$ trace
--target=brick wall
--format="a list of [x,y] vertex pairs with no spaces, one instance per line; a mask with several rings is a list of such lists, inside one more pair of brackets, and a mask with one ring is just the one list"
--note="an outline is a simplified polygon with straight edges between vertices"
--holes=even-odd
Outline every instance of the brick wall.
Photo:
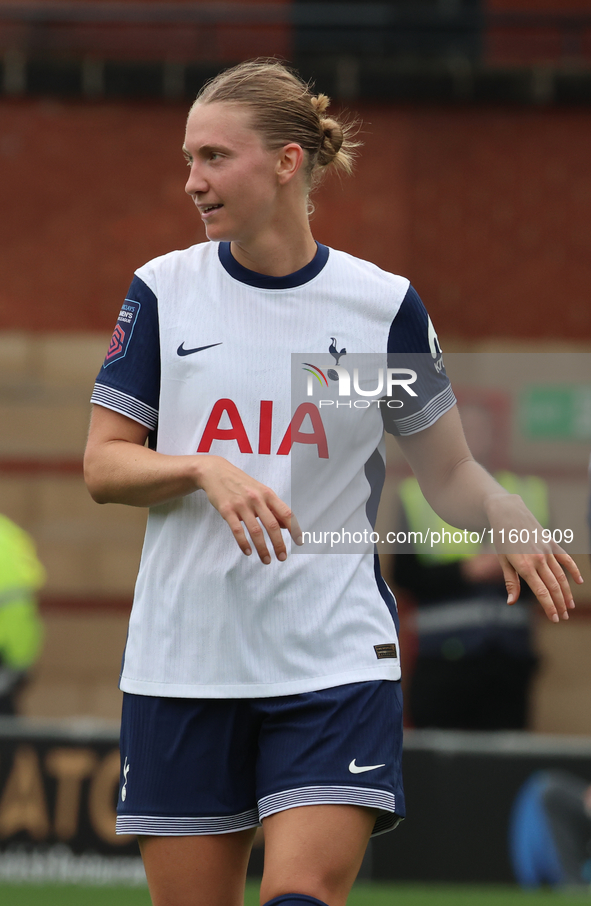
[[[474,340],[486,337],[591,339],[591,308],[587,302],[591,273],[591,176],[588,165],[591,142],[591,118],[586,111],[511,109],[407,109],[370,105],[360,107],[365,145],[355,178],[329,181],[316,195],[315,231],[319,239],[411,277],[443,335]],[[183,190],[185,171],[180,152],[186,108],[178,104],[90,103],[21,100],[0,102],[0,159],[5,177],[0,188],[0,203],[7,214],[0,224],[0,330],[110,331],[133,269],[153,256],[203,238],[202,229]]]

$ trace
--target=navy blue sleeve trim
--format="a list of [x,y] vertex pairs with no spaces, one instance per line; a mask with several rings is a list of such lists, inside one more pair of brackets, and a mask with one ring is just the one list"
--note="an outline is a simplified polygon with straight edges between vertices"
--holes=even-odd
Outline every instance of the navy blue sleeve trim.
[[423,303],[413,287],[409,286],[407,293],[391,325],[388,338],[388,368],[400,369],[402,377],[417,376],[408,386],[417,395],[411,395],[404,386],[395,387],[386,407],[380,406],[386,431],[395,435],[408,435],[426,429],[455,404],[455,398],[445,369],[438,339]]
[[[430,320],[426,309],[414,287],[409,285],[407,292],[398,312],[391,324],[388,340],[387,353],[432,353],[436,351],[439,356],[441,352],[437,338],[433,330],[429,328]],[[434,339],[430,340],[430,332]]]
[[153,430],[157,427],[160,389],[160,349],[157,299],[151,289],[135,275],[120,312],[105,360],[97,378],[91,401],[121,413]]

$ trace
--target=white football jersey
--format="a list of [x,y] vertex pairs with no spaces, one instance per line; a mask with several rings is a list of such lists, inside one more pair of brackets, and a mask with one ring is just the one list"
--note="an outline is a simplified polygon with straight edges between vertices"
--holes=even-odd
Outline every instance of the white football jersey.
[[[429,426],[455,403],[428,315],[409,281],[344,253],[319,245],[315,259],[297,273],[275,279],[246,270],[232,257],[229,243],[205,243],[155,259],[136,271],[91,400],[150,427],[157,451],[173,455],[220,455],[267,486],[292,507],[295,486],[303,487],[320,526],[329,512],[347,524],[372,530],[385,471],[383,432],[412,433]],[[121,689],[132,693],[173,697],[224,698],[280,696],[367,680],[400,678],[396,602],[382,578],[373,548],[351,553],[311,553],[288,543],[288,560],[263,566],[255,552],[249,558],[240,551],[226,523],[201,490],[150,509],[122,670]],[[353,409],[338,397],[338,377],[346,374],[347,355],[427,353],[432,372],[400,409],[385,409],[376,404]],[[301,398],[293,390],[292,374],[301,375]]]

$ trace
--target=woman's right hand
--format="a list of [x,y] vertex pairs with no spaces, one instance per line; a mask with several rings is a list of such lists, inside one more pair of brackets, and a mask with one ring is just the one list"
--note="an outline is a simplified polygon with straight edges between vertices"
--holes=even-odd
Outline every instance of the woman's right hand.
[[283,561],[288,556],[281,529],[288,529],[295,543],[302,544],[301,533],[298,523],[290,509],[273,491],[222,457],[208,454],[201,454],[197,466],[198,486],[204,490],[210,502],[227,522],[240,549],[248,556],[253,552],[245,528],[262,562],[267,565],[271,562],[265,532],[269,539],[278,560]]
[[266,533],[279,560],[285,560],[287,553],[281,529],[288,529],[296,544],[301,544],[301,531],[290,509],[273,491],[221,457],[208,454],[169,455],[154,451],[145,446],[149,430],[132,419],[98,405],[94,405],[84,463],[85,479],[93,499],[99,503],[117,503],[141,507],[154,506],[189,494],[203,488],[211,503],[228,523],[241,550],[249,556],[252,550],[245,528],[262,562],[268,564],[271,560],[267,544]]

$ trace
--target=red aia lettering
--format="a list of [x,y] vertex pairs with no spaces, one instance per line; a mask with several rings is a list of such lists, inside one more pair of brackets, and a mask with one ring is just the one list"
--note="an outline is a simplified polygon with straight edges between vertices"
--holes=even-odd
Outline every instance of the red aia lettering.
[[[197,452],[209,453],[213,440],[236,440],[242,453],[253,453],[252,448],[242,420],[235,403],[229,399],[221,399],[215,403],[204,430]],[[288,455],[294,443],[317,445],[319,458],[329,458],[327,439],[319,410],[312,402],[299,404],[277,451],[277,455]],[[260,404],[258,448],[258,454],[271,454],[273,406],[273,401],[262,400]],[[313,432],[303,432],[301,429],[306,417],[310,417]],[[219,425],[224,413],[228,416],[232,428],[220,428]]]
[[[225,440],[236,440],[242,453],[253,453],[252,449],[241,418],[235,403],[229,399],[221,399],[215,403],[202,436],[197,452],[209,452],[214,439]],[[227,429],[219,428],[219,423],[224,412],[227,412],[232,427]]]
[[[327,440],[319,409],[312,403],[303,403],[298,406],[277,452],[278,455],[285,455],[289,454],[294,443],[311,444],[317,444],[319,458],[329,458]],[[310,417],[313,429],[313,433],[303,433],[300,429],[307,415]]]
[[259,437],[259,443],[258,450],[259,454],[271,454],[272,423],[273,401],[260,401],[260,408]]

